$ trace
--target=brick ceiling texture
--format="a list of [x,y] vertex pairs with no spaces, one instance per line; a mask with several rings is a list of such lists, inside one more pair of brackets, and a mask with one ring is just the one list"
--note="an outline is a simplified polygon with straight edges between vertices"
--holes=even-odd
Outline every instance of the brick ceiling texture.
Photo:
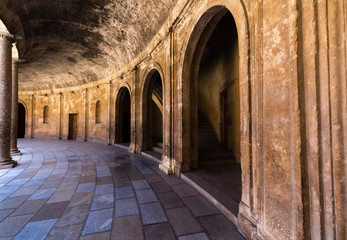
[[53,89],[74,86],[89,82],[95,81],[110,75],[125,66],[141,52],[156,34],[171,12],[177,0],[37,0],[1,0],[0,5],[0,18],[8,28],[11,33],[16,35],[20,56],[24,61],[21,65],[19,73],[19,90],[36,90]]

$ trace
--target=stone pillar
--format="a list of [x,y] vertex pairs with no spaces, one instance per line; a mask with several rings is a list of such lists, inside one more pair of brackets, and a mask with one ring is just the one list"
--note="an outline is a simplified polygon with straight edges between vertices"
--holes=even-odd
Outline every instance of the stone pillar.
[[20,155],[22,154],[18,148],[17,147],[18,127],[18,67],[20,60],[16,58],[12,58],[12,97],[11,126],[11,155]]
[[16,167],[17,163],[16,161],[12,160],[10,153],[11,137],[11,120],[12,86],[12,71],[11,67],[12,57],[12,42],[13,40],[11,35],[6,33],[0,32],[0,168]]

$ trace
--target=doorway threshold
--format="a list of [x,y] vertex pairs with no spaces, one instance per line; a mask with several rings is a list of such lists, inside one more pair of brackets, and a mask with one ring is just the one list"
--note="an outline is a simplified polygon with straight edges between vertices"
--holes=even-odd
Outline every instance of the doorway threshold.
[[[226,185],[215,183],[213,181],[218,181],[223,182],[225,179],[212,178],[207,169],[200,169],[190,172],[182,173],[180,177],[202,195],[212,204],[226,216],[233,224],[238,225],[238,208],[241,196],[241,191],[233,189],[234,190],[227,189],[223,189]],[[223,174],[220,176],[225,177]]]
[[116,146],[124,149],[127,150],[129,149],[130,143],[116,143],[118,144],[113,144]]
[[162,153],[161,153],[157,151],[151,150],[153,151],[145,151],[141,152],[141,156],[142,155],[151,159],[155,161],[160,164],[161,163]]

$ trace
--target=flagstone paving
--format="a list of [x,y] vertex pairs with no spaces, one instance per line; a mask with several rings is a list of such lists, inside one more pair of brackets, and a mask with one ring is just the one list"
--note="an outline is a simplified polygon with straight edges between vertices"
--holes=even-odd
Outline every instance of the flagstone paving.
[[170,239],[187,240],[195,240],[218,239],[233,240],[244,239],[231,222],[202,196],[181,179],[175,176],[168,176],[159,170],[158,163],[140,155],[128,153],[125,149],[114,146],[86,142],[30,139],[19,139],[18,145],[23,155],[12,157],[20,163],[16,168],[0,170],[0,239],[93,239],[166,240]]

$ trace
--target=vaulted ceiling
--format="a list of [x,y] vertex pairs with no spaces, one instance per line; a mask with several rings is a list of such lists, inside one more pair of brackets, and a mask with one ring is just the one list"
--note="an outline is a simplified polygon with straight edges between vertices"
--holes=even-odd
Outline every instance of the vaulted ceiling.
[[19,90],[38,90],[59,88],[78,85],[100,79],[109,75],[126,65],[144,49],[160,28],[171,12],[177,0],[0,0],[0,18],[8,28],[11,33],[16,35],[20,57],[25,61],[20,65],[19,78]]

